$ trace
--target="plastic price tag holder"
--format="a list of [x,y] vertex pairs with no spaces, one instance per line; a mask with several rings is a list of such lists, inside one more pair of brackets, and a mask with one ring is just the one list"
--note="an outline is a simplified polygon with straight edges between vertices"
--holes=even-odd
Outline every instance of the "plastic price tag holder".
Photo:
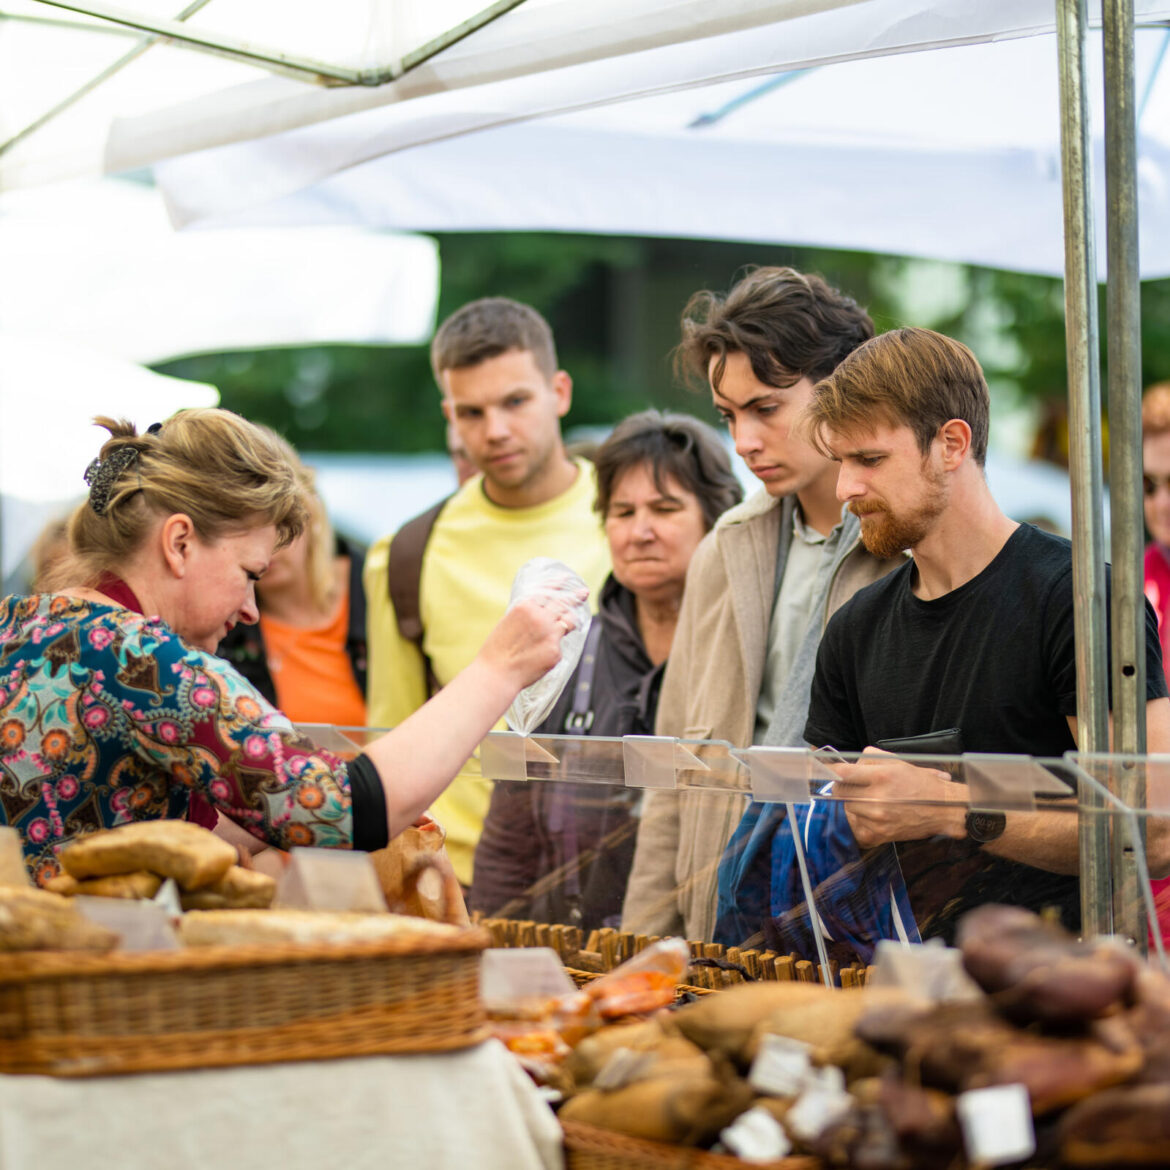
[[944,946],[941,939],[933,939],[921,945],[884,940],[878,942],[868,982],[869,986],[901,989],[911,995],[934,1002],[982,999],[982,992],[962,967],[960,950]]
[[968,1160],[973,1165],[994,1166],[1017,1162],[1030,1157],[1036,1149],[1032,1112],[1028,1091],[1023,1084],[1011,1084],[963,1092],[957,1097],[956,1107]]
[[296,847],[290,851],[290,859],[278,885],[274,905],[280,908],[336,912],[386,913],[387,907],[375,870],[368,854],[335,849]]
[[519,1001],[538,999],[555,999],[576,994],[575,986],[565,970],[557,953],[549,947],[490,948],[482,953],[480,971],[480,996],[488,1010],[504,1011]]
[[[126,951],[141,951],[178,949],[179,943],[173,924],[178,915],[167,905],[160,902],[156,900],[133,900],[107,897],[77,896],[73,901],[80,913],[91,922],[116,932],[121,936],[118,949]],[[174,904],[177,912],[177,897]]]
[[556,765],[560,761],[531,738],[512,731],[496,731],[488,734],[481,743],[479,751],[481,770],[484,777],[494,780],[525,781],[529,779],[528,761],[536,761]]
[[796,1097],[808,1086],[812,1069],[810,1058],[811,1047],[807,1044],[787,1037],[767,1034],[762,1037],[759,1049],[750,1069],[749,1084],[760,1093],[782,1097]]
[[807,803],[815,790],[836,780],[835,774],[808,750],[799,748],[754,746],[744,750],[733,750],[733,754],[745,762],[749,768],[753,800],[768,803]]
[[362,747],[344,734],[333,724],[296,723],[294,729],[309,740],[320,750],[328,751],[345,759],[353,759],[362,751]]
[[19,886],[32,886],[31,877],[24,862],[22,839],[17,830],[4,825],[0,830],[0,885]]
[[[673,789],[677,787],[676,752],[676,741],[671,737],[649,736],[623,736],[622,741],[623,761],[626,786],[645,789]],[[690,767],[703,766],[693,755]]]
[[964,777],[968,788],[968,801],[971,807],[995,811],[1035,811],[1037,795],[1052,798],[1076,796],[1073,789],[1030,756],[966,753],[962,756]]
[[767,1111],[757,1106],[746,1111],[720,1133],[720,1140],[724,1146],[743,1161],[760,1163],[776,1161],[788,1155],[792,1149],[792,1145],[779,1122]]

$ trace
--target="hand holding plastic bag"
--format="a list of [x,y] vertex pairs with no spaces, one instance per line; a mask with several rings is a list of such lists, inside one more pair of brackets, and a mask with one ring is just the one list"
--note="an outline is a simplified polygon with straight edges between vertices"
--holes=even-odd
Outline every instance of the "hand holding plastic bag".
[[520,602],[529,600],[562,609],[574,625],[561,637],[561,660],[541,678],[521,691],[508,709],[504,719],[512,730],[528,736],[545,719],[559,698],[580,659],[590,619],[587,585],[567,565],[550,558],[534,558],[521,567],[514,580],[509,601],[509,610]]

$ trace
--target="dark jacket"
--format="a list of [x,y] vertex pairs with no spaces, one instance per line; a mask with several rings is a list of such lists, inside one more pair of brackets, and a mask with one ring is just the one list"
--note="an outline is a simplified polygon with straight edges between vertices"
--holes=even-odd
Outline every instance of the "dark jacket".
[[[496,782],[475,857],[469,908],[484,914],[582,926],[585,930],[618,923],[632,857],[637,823],[632,814],[636,793],[624,789],[619,778],[614,784],[555,782]],[[549,716],[534,735],[568,734],[617,737],[652,734],[664,666],[651,663],[636,624],[634,596],[610,576],[602,588],[598,619],[602,624],[591,693],[592,721],[587,730],[565,730],[581,670],[579,665]]]
[[[336,555],[349,557],[351,564],[349,578],[349,609],[346,648],[357,684],[363,696],[366,692],[367,667],[366,606],[362,580],[364,548],[338,535],[336,539]],[[276,705],[275,687],[268,668],[266,651],[259,623],[252,625],[237,625],[217,648],[217,654],[229,662],[272,703]]]

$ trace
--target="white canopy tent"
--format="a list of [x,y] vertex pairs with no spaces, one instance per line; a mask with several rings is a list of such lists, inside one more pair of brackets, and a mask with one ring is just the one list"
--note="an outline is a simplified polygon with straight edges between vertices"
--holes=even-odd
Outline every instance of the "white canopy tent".
[[[438,296],[438,250],[430,238],[355,227],[251,228],[177,234],[170,225],[157,189],[108,178],[0,195],[0,320],[6,330],[55,335],[134,362],[153,363],[192,353],[320,343],[416,344],[427,340],[433,329]],[[9,396],[0,389],[0,420],[5,417]]]
[[[163,163],[157,172],[177,222],[363,223],[426,230],[551,230],[729,239],[844,247],[953,260],[1056,275],[1064,266],[1056,47],[1050,34],[835,64],[754,81],[734,81],[517,122],[496,103],[482,103],[500,125],[451,138],[472,108],[473,91],[445,94],[443,116],[421,117],[433,98],[381,108],[260,141],[219,148]],[[1146,277],[1170,276],[1170,68],[1160,68],[1170,32],[1149,27],[1138,35],[1137,75],[1142,98],[1139,177],[1142,271]],[[1096,206],[1100,237],[1104,239],[1100,35],[1090,40],[1098,160]],[[338,171],[314,183],[311,176],[330,166]]]
[[0,331],[0,583],[8,577],[47,519],[62,512],[71,500],[84,493],[83,472],[107,435],[91,421],[96,413],[128,418],[142,429],[181,408],[217,405],[220,396],[214,386],[159,375],[123,359],[62,340],[59,335],[37,336]]

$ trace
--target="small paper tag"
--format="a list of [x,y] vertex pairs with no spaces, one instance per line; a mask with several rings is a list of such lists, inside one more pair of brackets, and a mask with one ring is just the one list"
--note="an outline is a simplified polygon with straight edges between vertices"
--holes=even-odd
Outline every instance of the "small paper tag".
[[1016,1162],[1032,1156],[1036,1148],[1032,1113],[1028,1091],[1021,1083],[967,1091],[958,1096],[956,1106],[968,1159],[972,1163],[993,1166]]
[[78,896],[72,899],[78,910],[87,920],[116,932],[121,936],[118,949],[128,951],[168,950],[178,948],[179,943],[172,925],[173,917],[169,910],[155,901],[86,896]]
[[482,954],[480,970],[480,997],[488,1011],[504,1011],[519,1001],[538,999],[557,999],[575,994],[576,988],[555,951],[545,947],[525,947],[521,948],[490,948]]
[[172,878],[167,878],[161,885],[152,900],[154,904],[162,909],[174,923],[183,913],[178,887]]
[[654,1057],[651,1052],[640,1052],[624,1047],[615,1049],[593,1081],[593,1088],[608,1091],[622,1087],[638,1077]]
[[962,967],[961,952],[944,945],[936,938],[924,944],[910,944],[884,940],[877,944],[874,963],[868,986],[898,988],[912,995],[935,1002],[968,1000],[982,997],[982,992]]
[[799,1041],[776,1035],[764,1035],[749,1074],[749,1084],[757,1091],[764,1094],[783,1097],[798,1097],[809,1082],[812,1069],[810,1062],[810,1046]]
[[742,1160],[751,1163],[765,1163],[781,1159],[791,1153],[792,1145],[779,1122],[767,1111],[757,1106],[742,1113],[732,1124],[721,1132],[720,1139],[726,1148]]
[[811,1143],[826,1130],[837,1124],[847,1116],[854,1100],[848,1093],[816,1087],[805,1091],[786,1115],[785,1122],[789,1132],[802,1141]]
[[280,880],[274,905],[283,908],[336,912],[386,913],[387,907],[375,870],[366,852],[319,848],[295,847],[290,852],[290,861]]

